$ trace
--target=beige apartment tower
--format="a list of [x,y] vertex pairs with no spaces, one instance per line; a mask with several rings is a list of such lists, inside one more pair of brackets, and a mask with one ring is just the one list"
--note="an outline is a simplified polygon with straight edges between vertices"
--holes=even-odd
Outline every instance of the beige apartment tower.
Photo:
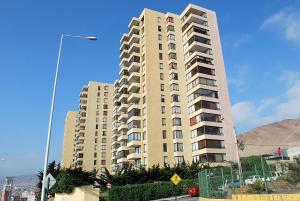
[[79,115],[77,111],[71,111],[69,112],[68,112],[65,120],[64,129],[64,137],[62,153],[61,162],[61,166],[67,168],[72,167],[73,162],[74,148],[74,144],[77,127],[76,129],[76,123]]
[[236,160],[234,133],[224,64],[216,16],[215,12],[195,5],[190,4],[181,15],[169,13],[162,13],[148,9],[144,9],[140,16],[132,19],[128,27],[130,31],[121,37],[119,79],[114,83],[112,141],[112,171],[116,172],[119,168],[130,165],[150,167],[155,164],[163,165],[165,163],[172,165],[183,162],[202,161],[219,162]]
[[[90,171],[94,170],[103,171],[106,167],[109,171],[111,167],[111,151],[112,113],[113,84],[94,82],[89,82],[88,85],[84,86],[80,94],[79,108],[78,114],[68,113],[65,128],[62,162],[64,160],[63,167],[69,167],[70,159],[70,152],[72,152],[72,167],[82,168],[84,170]],[[71,132],[73,129],[73,118],[69,118],[69,114],[76,116],[75,123],[75,132]],[[70,145],[72,140],[72,150]],[[68,120],[72,121],[70,124]]]

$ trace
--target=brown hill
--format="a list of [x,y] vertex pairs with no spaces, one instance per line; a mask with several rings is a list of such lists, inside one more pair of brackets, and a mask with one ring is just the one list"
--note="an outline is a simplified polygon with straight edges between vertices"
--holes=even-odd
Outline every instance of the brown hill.
[[238,139],[242,141],[245,146],[244,151],[240,151],[240,155],[243,157],[244,156],[256,155],[267,154],[271,153],[276,152],[279,146],[285,148],[293,147],[297,145],[300,146],[300,119],[288,119],[284,120],[256,128],[239,136]]

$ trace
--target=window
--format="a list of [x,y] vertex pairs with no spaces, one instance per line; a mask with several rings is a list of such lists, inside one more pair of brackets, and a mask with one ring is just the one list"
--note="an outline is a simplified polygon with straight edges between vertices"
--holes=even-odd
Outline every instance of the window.
[[171,83],[171,91],[179,91],[179,84],[177,84],[173,83],[172,85]]
[[107,131],[102,131],[102,136],[107,136]]
[[172,120],[173,122],[173,126],[181,126],[181,118],[174,118]]
[[104,92],[104,97],[108,97],[108,92]]
[[167,16],[166,22],[169,23],[167,22],[174,23],[174,18],[169,16],[168,18]]
[[182,130],[174,130],[173,133],[173,139],[182,139],[183,137]]
[[107,116],[108,112],[107,111],[103,111],[103,115],[106,116]]
[[167,36],[168,40],[173,40],[174,42],[175,38],[175,35],[174,34],[170,34]]
[[98,90],[102,89],[100,88],[102,87],[98,86]]
[[176,50],[176,44],[173,43],[169,43],[168,45],[168,49],[171,50]]
[[169,60],[173,59],[177,59],[176,53],[172,53],[174,52],[170,53],[169,53],[168,57],[169,55]]
[[174,162],[175,164],[179,164],[183,162],[184,161],[184,157],[182,156],[175,156],[174,158]]
[[165,106],[161,106],[161,113],[164,114],[165,112]]
[[164,91],[164,84],[161,84],[160,86],[160,90],[163,91]]
[[96,143],[98,143],[98,138],[95,138],[94,141]]
[[161,53],[159,53],[159,59],[162,60],[163,58],[163,54]]
[[101,150],[106,150],[106,145],[102,145],[101,148]]
[[144,119],[143,122],[143,127],[146,127],[146,119]]
[[106,158],[106,152],[101,152],[101,158]]
[[146,102],[146,98],[147,97],[143,96],[143,104],[147,103]]
[[161,95],[161,102],[165,102],[165,96],[163,95]]
[[208,135],[223,135],[223,131],[222,127],[208,126],[205,125],[205,126],[200,127],[191,131],[191,137],[194,138],[205,134]]
[[167,31],[175,31],[175,29],[173,25],[168,25],[167,27]]
[[94,158],[97,158],[97,153],[94,153]]
[[217,114],[203,113],[200,114],[195,116],[191,118],[190,119],[190,126],[192,126],[198,123],[203,121],[216,122],[221,122],[221,116]]
[[167,143],[163,143],[163,152],[167,152]]
[[179,95],[175,94],[174,93],[171,97],[171,102],[179,102]]
[[168,164],[168,156],[164,156],[163,159],[164,164]]
[[162,138],[165,139],[167,138],[167,131],[166,130],[162,130]]
[[108,98],[104,98],[104,103],[108,103]]
[[95,136],[98,136],[98,131],[95,131]]
[[163,44],[159,43],[159,50],[162,50],[162,45]]
[[106,160],[101,160],[101,165],[106,165]]
[[160,17],[157,17],[157,23],[160,23],[161,19]]
[[106,143],[107,141],[107,139],[106,138],[102,138],[101,142],[102,140],[102,143]]
[[163,80],[164,78],[164,74],[162,73],[160,73],[160,80]]
[[163,67],[163,63],[160,63],[159,66],[159,67],[162,71]]
[[108,109],[108,105],[106,104],[104,104],[103,107],[103,109]]
[[98,98],[100,96],[100,92],[98,92],[97,94]]
[[166,126],[166,118],[162,118],[162,126]]
[[94,165],[98,164],[97,163],[97,160],[94,160]]
[[96,129],[98,129],[98,124],[96,124]]
[[99,116],[99,111],[96,111],[96,116]]
[[100,106],[98,104],[96,108],[99,109],[100,109]]
[[147,140],[147,134],[145,130],[143,133],[143,140]]
[[180,106],[173,106],[172,109],[172,114],[180,114],[181,113],[181,109]]
[[96,118],[96,122],[99,122],[99,118],[97,116]]
[[135,141],[140,141],[141,139],[141,134],[140,133],[132,132],[134,133],[130,133],[128,136],[128,142]]
[[158,25],[158,31],[161,32],[162,30],[160,25]]
[[183,143],[174,143],[174,152],[183,152]]
[[170,80],[178,80],[178,74],[176,73],[171,73],[169,77],[170,77]]
[[109,86],[104,86],[104,90],[108,90],[109,88]]
[[176,70],[177,68],[177,63],[171,62],[169,65],[169,69],[171,70],[172,69]]
[[160,34],[158,34],[158,40],[162,40],[162,35]]
[[187,85],[187,89],[188,91],[195,87],[196,86],[200,84],[205,85],[212,86],[216,86],[216,80],[206,78],[200,77],[197,78]]
[[103,117],[103,122],[107,122],[107,117]]

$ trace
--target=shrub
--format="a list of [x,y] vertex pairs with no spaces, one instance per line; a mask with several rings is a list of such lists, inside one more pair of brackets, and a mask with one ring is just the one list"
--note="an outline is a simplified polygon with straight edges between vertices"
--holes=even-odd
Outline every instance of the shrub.
[[72,192],[74,188],[73,182],[70,174],[65,172],[62,172],[57,176],[56,181],[57,181],[53,187],[52,192],[57,193],[68,193],[68,194]]
[[249,193],[257,194],[261,193],[265,191],[265,185],[261,180],[257,180],[256,182],[255,180],[255,183],[250,185]]
[[108,191],[109,195],[109,197],[108,195],[110,201],[145,201],[163,198],[169,197],[177,195],[182,195],[187,193],[187,189],[192,186],[198,183],[196,179],[191,179],[189,180],[183,180],[176,186],[175,186],[170,182],[158,182],[142,184],[136,184],[121,186],[116,186],[111,189]]

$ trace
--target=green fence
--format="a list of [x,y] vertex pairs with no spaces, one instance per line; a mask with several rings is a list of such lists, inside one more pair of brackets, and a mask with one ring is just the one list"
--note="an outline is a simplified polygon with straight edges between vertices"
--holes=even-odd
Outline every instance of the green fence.
[[[272,193],[281,191],[281,187],[288,189],[289,188],[284,185],[291,171],[287,171],[289,168],[285,165],[281,164],[281,172],[277,167],[277,172],[275,166],[276,165],[268,165],[263,157],[258,156],[240,160],[241,161],[242,170],[240,174],[237,164],[233,164],[228,166],[220,167],[212,167],[204,170],[198,173],[198,177],[201,197],[212,198],[230,198],[231,194],[240,193]],[[293,164],[293,171],[295,175],[300,174],[300,173],[296,171],[300,171],[300,165]],[[296,176],[289,176],[292,180]]]

